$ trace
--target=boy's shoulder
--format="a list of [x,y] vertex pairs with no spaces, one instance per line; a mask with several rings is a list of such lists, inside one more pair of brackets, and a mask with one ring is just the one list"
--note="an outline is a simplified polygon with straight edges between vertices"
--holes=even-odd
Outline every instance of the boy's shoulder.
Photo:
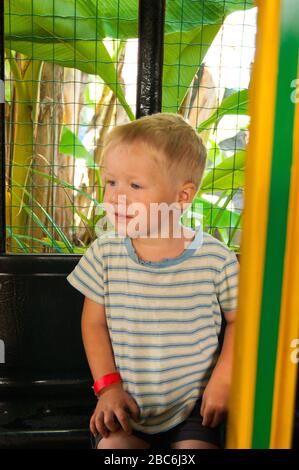
[[206,232],[203,232],[203,237],[202,252],[206,254],[210,253],[215,254],[217,254],[225,260],[229,258],[236,258],[237,260],[235,252],[231,249],[224,243],[219,240],[210,234]]
[[104,243],[108,240],[120,240],[124,238],[125,237],[121,236],[113,230],[106,230],[97,235],[97,240],[99,240],[99,243]]
[[101,232],[97,237],[97,238],[90,244],[99,251],[100,250],[105,250],[105,247],[108,247],[112,245],[120,245],[123,243],[124,237],[120,235],[113,230],[108,230]]

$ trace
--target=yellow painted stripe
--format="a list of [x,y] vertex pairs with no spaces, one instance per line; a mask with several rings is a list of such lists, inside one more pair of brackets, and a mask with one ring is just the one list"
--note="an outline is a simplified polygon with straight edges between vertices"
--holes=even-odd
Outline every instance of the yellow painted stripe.
[[[285,257],[283,286],[278,349],[275,379],[275,384],[272,419],[271,438],[270,447],[275,449],[282,448],[290,448],[292,441],[296,386],[296,375],[298,366],[293,359],[292,352],[294,356],[294,346],[291,346],[293,341],[299,338],[299,260],[298,242],[299,236],[299,124],[299,102],[296,105],[296,114],[294,130],[294,142],[293,163],[290,192],[290,196],[288,220],[286,253]],[[298,78],[299,76],[299,66],[298,68]]]
[[278,58],[280,14],[280,0],[263,1],[258,0],[258,15],[256,57],[253,70],[252,84],[250,88],[250,101],[249,110],[252,117],[250,128],[250,140],[247,151],[245,174],[245,200],[241,248],[241,265],[239,283],[239,298],[236,325],[232,388],[230,399],[226,448],[251,448],[256,368],[258,339],[265,251],[270,177],[271,166]]

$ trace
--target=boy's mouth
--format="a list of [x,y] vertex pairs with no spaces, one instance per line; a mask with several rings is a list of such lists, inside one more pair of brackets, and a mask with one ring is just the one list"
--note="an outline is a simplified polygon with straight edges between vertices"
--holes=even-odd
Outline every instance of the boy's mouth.
[[128,218],[128,219],[133,217],[131,216],[129,216],[125,214],[120,214],[116,212],[115,211],[115,216],[121,218]]

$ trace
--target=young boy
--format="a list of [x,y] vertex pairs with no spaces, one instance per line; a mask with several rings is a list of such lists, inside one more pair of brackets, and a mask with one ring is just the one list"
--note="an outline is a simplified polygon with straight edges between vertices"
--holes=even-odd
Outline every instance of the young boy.
[[[234,324],[237,301],[238,262],[235,254],[222,243],[197,227],[194,231],[180,224],[180,217],[190,205],[199,188],[206,162],[206,150],[197,132],[179,115],[168,113],[158,113],[114,128],[109,134],[103,149],[103,181],[105,189],[104,200],[108,218],[116,229],[97,237],[66,280],[85,296],[82,318],[82,337],[89,365],[95,382],[94,390],[98,400],[89,424],[94,448],[105,449],[148,448],[152,445],[166,443],[172,448],[218,448],[220,444],[220,425],[227,413],[231,376]],[[219,337],[223,311],[226,322],[223,346],[219,352]]]

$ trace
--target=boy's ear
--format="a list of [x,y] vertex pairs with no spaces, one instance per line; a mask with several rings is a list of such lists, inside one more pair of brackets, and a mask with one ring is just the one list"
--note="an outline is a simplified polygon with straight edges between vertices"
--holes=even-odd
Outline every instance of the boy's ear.
[[179,192],[179,203],[191,203],[193,199],[196,194],[197,190],[197,188],[195,184],[191,182],[187,182],[189,183],[184,183],[180,191]]

